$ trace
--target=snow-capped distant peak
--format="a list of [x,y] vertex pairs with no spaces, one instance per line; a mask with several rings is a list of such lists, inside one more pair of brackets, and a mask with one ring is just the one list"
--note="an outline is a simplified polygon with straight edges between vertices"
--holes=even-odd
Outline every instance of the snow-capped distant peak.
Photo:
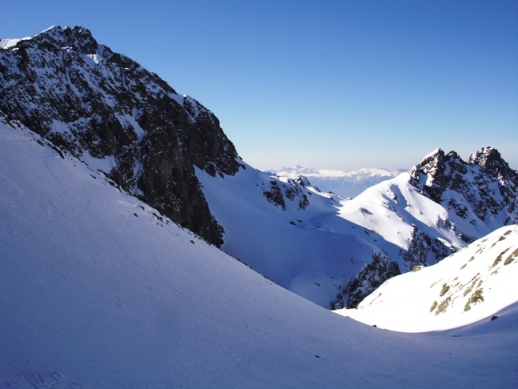
[[366,176],[373,177],[377,176],[382,177],[392,177],[403,171],[403,170],[390,171],[386,169],[378,168],[371,168],[367,167],[358,169],[357,170],[347,171],[331,169],[321,169],[309,167],[308,168],[298,165],[295,167],[284,167],[280,170],[273,171],[278,175],[293,177],[300,175],[304,175],[310,177],[326,177],[330,178],[335,177],[361,177]]
[[328,169],[306,168],[299,166],[282,169],[274,172],[278,177],[295,178],[302,176],[307,177],[313,186],[317,187],[322,191],[335,193],[345,197],[354,197],[369,187],[374,185],[384,180],[392,178],[404,171],[402,170],[390,171],[385,169],[377,168],[363,168],[352,171],[334,170]]

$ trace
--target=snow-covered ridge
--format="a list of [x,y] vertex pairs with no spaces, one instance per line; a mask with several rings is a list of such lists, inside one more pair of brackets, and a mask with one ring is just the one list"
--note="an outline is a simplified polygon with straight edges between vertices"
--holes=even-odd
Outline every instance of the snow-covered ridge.
[[397,331],[413,332],[434,331],[455,328],[461,325],[467,325],[492,316],[501,310],[518,302],[518,293],[515,282],[518,278],[518,224],[501,228],[478,240],[435,265],[424,268],[417,268],[413,271],[390,279],[362,301],[356,309],[344,309],[337,312],[368,324]]
[[321,192],[305,177],[292,178],[258,171],[241,162],[234,147],[223,132],[216,117],[192,98],[180,95],[156,75],[143,69],[138,63],[97,43],[87,29],[78,26],[71,28],[54,27],[0,52],[0,116],[13,126],[20,123],[42,135],[58,149],[68,151],[94,168],[101,170],[122,188],[218,246],[280,285],[325,307],[353,306],[388,277],[410,270],[414,265],[432,264],[461,248],[467,243],[517,219],[516,193],[517,173],[508,167],[495,150],[486,149],[472,162],[461,162],[454,153],[445,155],[439,148],[408,173],[404,173],[366,189],[352,200],[345,200],[341,195]]
[[[466,163],[453,151],[446,154],[440,148],[428,155],[409,172],[371,187],[355,198],[345,203],[339,211],[342,217],[369,230],[378,242],[382,240],[388,243],[383,245],[388,257],[396,260],[402,272],[410,271],[414,266],[431,265],[462,248],[468,243],[484,236],[502,226],[518,223],[518,172],[510,168],[495,148],[485,147],[478,151]],[[353,280],[354,285],[359,284],[359,290],[373,290],[370,282],[361,282]],[[349,307],[355,306],[351,303],[350,285],[346,285],[342,294],[349,294]],[[354,304],[358,303],[365,294],[360,292],[358,299],[353,295]],[[334,308],[340,307],[340,298]]]

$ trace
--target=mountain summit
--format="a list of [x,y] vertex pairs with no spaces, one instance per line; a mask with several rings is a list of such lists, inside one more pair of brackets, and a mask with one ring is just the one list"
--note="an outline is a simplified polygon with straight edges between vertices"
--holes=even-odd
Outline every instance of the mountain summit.
[[225,230],[225,242],[222,249],[280,285],[323,306],[335,308],[353,307],[387,279],[417,267],[432,265],[500,227],[518,222],[516,171],[511,169],[495,149],[483,148],[466,163],[453,151],[446,155],[440,148],[426,156],[410,170],[368,188],[350,200],[335,194],[322,192],[310,183],[312,178],[280,176],[251,169],[241,170],[231,178],[212,177],[202,172],[197,172],[212,211]]
[[235,174],[241,165],[236,151],[231,141],[225,136],[215,115],[191,97],[180,95],[163,80],[124,55],[115,53],[106,46],[97,43],[88,29],[78,26],[72,28],[54,26],[31,38],[0,41],[0,113],[11,125],[20,124],[49,139],[56,147],[69,152],[94,168],[104,172],[117,186],[138,197],[169,217],[213,243],[222,245],[223,229],[212,216],[194,172],[194,166],[212,175]]
[[[518,222],[517,212],[518,172],[510,168],[497,150],[491,147],[484,147],[469,157],[468,162],[464,162],[454,150],[446,154],[440,148],[426,157],[410,171],[410,183],[421,191],[425,196],[451,210],[460,218],[466,220],[471,224],[484,223],[488,219],[501,218],[502,226]],[[475,239],[471,235],[463,238],[471,241]]]
[[[488,234],[500,227],[518,223],[518,172],[511,169],[495,148],[485,147],[473,154],[465,163],[454,150],[446,154],[442,149],[438,149],[426,156],[408,172],[374,186],[370,188],[349,202],[344,203],[340,211],[340,216],[369,230],[377,245],[384,250],[388,257],[396,261],[403,272],[424,266],[432,265],[462,248],[467,244]],[[364,269],[346,285],[333,306],[337,308],[345,306],[354,307],[368,294],[388,278],[379,277],[377,267],[369,268],[374,262]]]

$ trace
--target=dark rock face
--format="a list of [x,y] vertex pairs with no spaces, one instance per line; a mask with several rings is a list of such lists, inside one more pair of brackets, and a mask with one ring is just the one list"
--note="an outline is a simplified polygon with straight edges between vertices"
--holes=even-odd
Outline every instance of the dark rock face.
[[425,266],[431,262],[436,262],[452,254],[456,251],[453,247],[442,241],[436,238],[434,239],[414,226],[413,229],[411,242],[407,251],[402,252],[404,262],[408,272],[416,266]]
[[453,151],[447,154],[440,149],[423,160],[410,171],[411,177],[410,183],[417,188],[426,196],[448,209],[453,210],[458,217],[469,220],[470,223],[484,222],[486,218],[500,216],[504,218],[504,224],[518,223],[517,207],[518,179],[518,172],[511,169],[507,163],[501,158],[500,154],[495,148],[486,147],[473,154],[466,163]]
[[335,301],[331,303],[330,309],[352,308],[356,307],[362,300],[380,286],[385,281],[401,273],[397,262],[390,259],[383,253],[375,253],[372,258],[372,262],[363,266],[359,273],[348,282],[337,295]]
[[189,96],[178,95],[166,82],[123,55],[112,52],[108,47],[98,44],[88,30],[77,26],[73,28],[53,27],[27,40],[20,40],[16,45],[0,50],[0,114],[9,122],[17,121],[84,161],[104,161],[103,166],[110,166],[105,173],[123,189],[138,197],[183,226],[190,229],[212,243],[221,246],[223,230],[211,214],[195,174],[195,167],[204,170],[213,176],[234,175],[241,166],[236,150],[223,132],[215,115]]
[[426,234],[418,230],[415,225],[412,234],[412,243],[409,247],[409,249],[403,253],[403,257],[406,266],[409,271],[413,266],[418,265],[426,265],[428,256],[432,242],[431,238]]
[[304,210],[309,205],[309,201],[303,189],[305,186],[297,180],[290,179],[287,183],[276,180],[271,180],[269,190],[263,190],[263,194],[265,198],[276,206],[280,207],[283,211],[286,210],[286,200],[297,203],[298,210]]
[[290,186],[285,189],[285,193],[287,198],[292,201],[298,200],[298,209],[301,210],[305,209],[309,205],[309,201],[306,195],[300,187],[304,188],[303,183],[297,180],[291,179],[287,181]]
[[[505,225],[518,223],[518,172],[510,168],[495,148],[486,147],[474,153],[466,163],[453,151],[446,154],[440,149],[424,159],[410,171],[410,184],[417,188],[421,193],[450,211],[450,219],[442,221],[442,227],[449,228],[463,241],[467,243],[474,241],[475,237],[457,227],[460,221],[464,221],[475,227],[480,223],[491,223],[497,225]],[[452,253],[453,249],[437,239],[433,241],[422,232],[414,231],[414,235],[404,259],[409,264],[422,264],[427,254],[431,250],[437,261]]]
[[285,204],[284,197],[280,188],[276,181],[273,180],[270,182],[270,186],[269,190],[263,190],[263,194],[266,199],[270,202],[279,207],[283,210],[285,210]]

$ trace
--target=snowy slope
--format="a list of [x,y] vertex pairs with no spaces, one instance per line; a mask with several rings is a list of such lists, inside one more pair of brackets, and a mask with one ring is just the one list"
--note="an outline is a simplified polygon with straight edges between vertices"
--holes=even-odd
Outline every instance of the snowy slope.
[[[439,149],[430,154],[408,172],[369,188],[353,199],[342,203],[339,213],[341,217],[369,231],[369,240],[379,245],[389,257],[398,263],[401,272],[409,271],[415,266],[431,265],[462,248],[468,243],[484,236],[502,226],[518,223],[518,172],[510,168],[495,149],[486,146],[471,156],[468,162],[462,161],[455,152],[445,153]],[[343,287],[341,295],[334,304],[334,308],[353,307],[374,289],[372,280],[385,281],[374,275],[366,278],[361,275]]]
[[337,195],[321,192],[303,177],[293,179],[258,171],[250,167],[240,170],[233,176],[213,177],[198,169],[197,176],[201,183],[212,213],[225,230],[223,250],[242,261],[280,285],[322,306],[335,308],[353,307],[389,277],[411,270],[416,265],[431,265],[465,246],[470,239],[483,237],[518,216],[516,193],[508,207],[495,213],[488,212],[484,220],[460,217],[448,204],[452,203],[465,204],[466,212],[473,214],[484,205],[487,209],[498,199],[496,178],[486,175],[475,180],[474,170],[481,177],[479,165],[473,164],[466,168],[466,186],[476,187],[487,182],[495,194],[476,206],[471,206],[466,199],[476,198],[474,190],[472,197],[453,190],[445,191],[446,204],[437,202],[424,194],[422,187],[414,183],[413,170],[384,181],[367,189],[353,199],[346,199]]
[[[420,264],[432,264],[436,262],[435,253],[431,250],[422,253],[420,258],[409,258],[409,264],[405,266],[402,249],[407,250],[411,248],[415,225],[419,231],[424,231],[427,235],[456,250],[464,246],[465,242],[460,239],[451,227],[448,210],[421,194],[415,187],[410,184],[410,173],[402,173],[395,178],[387,180],[368,189],[352,200],[342,202],[342,206],[339,211],[341,217],[367,229],[373,231],[373,239],[382,239],[392,244],[385,249],[391,258],[400,258],[400,264],[409,270],[416,262]],[[491,231],[490,226],[478,233],[480,237]]]
[[[518,196],[517,189],[518,175],[516,171],[509,168],[495,149],[485,148],[473,155],[468,163],[464,162],[453,152],[445,155],[440,149],[423,158],[423,161],[408,172],[374,186],[368,189],[352,200],[345,202],[340,210],[340,216],[372,231],[405,252],[387,252],[391,258],[403,258],[400,262],[407,271],[414,265],[430,265],[463,247],[469,242],[482,237],[500,227],[518,221]],[[499,167],[493,170],[485,166],[485,162],[478,160],[481,153],[488,152],[492,155],[497,155]]]
[[294,168],[284,168],[278,171],[273,172],[280,177],[284,177],[294,179],[302,176],[307,178],[311,183],[322,191],[335,193],[347,198],[356,196],[366,189],[387,179],[393,178],[404,170],[393,171],[377,168],[364,168],[353,171],[346,171],[309,168],[298,166]]
[[503,309],[518,302],[518,292],[515,285],[518,278],[518,224],[501,228],[473,243],[433,266],[398,276],[387,281],[369,296],[355,309],[347,309],[336,311],[341,314],[378,327],[407,332],[434,331],[454,328],[460,325],[466,325],[491,316]]
[[453,337],[451,332],[413,335],[382,331],[336,315],[284,290],[160,215],[146,204],[120,191],[97,173],[67,154],[61,154],[34,133],[0,124],[0,341],[0,386],[11,388],[63,388],[278,387],[465,387],[512,387],[518,385],[515,356],[517,352],[518,311],[511,307],[494,322],[486,321],[463,331],[463,338]]
[[361,228],[357,234],[354,225],[337,216],[341,198],[335,195],[319,193],[294,181],[284,182],[274,176],[248,166],[233,176],[213,177],[198,169],[197,175],[212,212],[225,230],[225,239],[222,249],[280,285],[326,308],[336,297],[341,285],[345,284],[352,275],[358,273],[364,264],[369,263],[374,253],[381,252],[378,248],[364,239],[365,234]]

